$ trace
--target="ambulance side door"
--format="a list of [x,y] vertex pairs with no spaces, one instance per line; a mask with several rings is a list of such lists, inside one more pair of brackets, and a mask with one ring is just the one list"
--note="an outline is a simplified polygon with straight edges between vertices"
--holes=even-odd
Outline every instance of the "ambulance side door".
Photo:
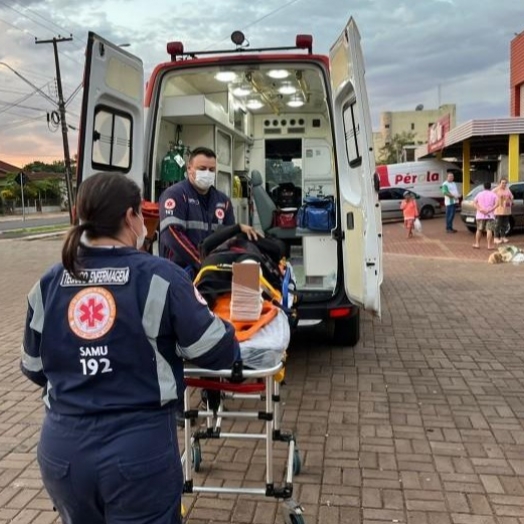
[[371,120],[364,74],[364,65],[360,42],[360,35],[352,17],[330,51],[330,60],[336,151],[339,196],[340,200],[340,215],[339,219],[343,238],[343,264],[346,295],[354,302],[367,310],[380,316],[380,287],[383,279],[382,260],[382,228],[378,195],[378,177],[375,173]]
[[130,176],[142,189],[143,185],[144,159],[144,72],[142,60],[90,31],[86,49],[86,58],[84,72],[84,85],[78,149],[77,184],[98,172],[118,172]]

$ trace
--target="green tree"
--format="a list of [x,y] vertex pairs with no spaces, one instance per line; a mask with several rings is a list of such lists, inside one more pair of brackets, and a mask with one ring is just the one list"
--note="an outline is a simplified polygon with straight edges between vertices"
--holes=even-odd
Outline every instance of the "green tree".
[[[65,162],[62,160],[56,160],[50,163],[46,163],[41,161],[35,161],[28,164],[23,167],[23,171],[27,173],[35,172],[64,173],[66,172],[65,166]],[[71,159],[72,178],[75,179],[76,173],[76,154],[75,157]]]
[[379,151],[379,155],[378,162],[381,164],[389,164],[401,162],[403,146],[415,144],[415,133],[403,131],[399,134],[394,135],[389,143],[385,144]]

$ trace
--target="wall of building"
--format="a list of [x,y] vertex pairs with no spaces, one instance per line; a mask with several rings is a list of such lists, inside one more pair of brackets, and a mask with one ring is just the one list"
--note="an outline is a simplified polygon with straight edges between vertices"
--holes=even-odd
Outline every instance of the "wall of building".
[[511,41],[510,48],[510,116],[524,116],[524,31],[523,31]]
[[452,129],[456,124],[456,104],[445,104],[436,109],[427,109],[408,111],[385,112],[381,113],[380,122],[380,130],[374,134],[374,140],[376,155],[378,158],[380,149],[396,135],[405,132],[415,134],[415,142],[419,144],[428,142],[428,128],[443,116],[450,113],[450,124]]

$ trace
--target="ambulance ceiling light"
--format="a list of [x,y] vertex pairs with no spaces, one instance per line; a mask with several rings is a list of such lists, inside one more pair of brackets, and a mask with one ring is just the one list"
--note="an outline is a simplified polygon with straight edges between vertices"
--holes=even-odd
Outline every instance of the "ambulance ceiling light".
[[236,80],[236,73],[232,71],[219,71],[215,76],[215,77],[218,81],[225,82],[231,82],[235,80]]
[[300,107],[304,105],[304,99],[299,95],[294,95],[286,104],[290,107],[296,108]]
[[270,77],[274,79],[283,79],[287,78],[290,74],[289,71],[282,69],[274,69],[276,70],[271,70],[266,74]]
[[246,105],[249,109],[253,109],[254,110],[262,108],[264,104],[259,100],[257,99],[252,99],[247,101]]
[[296,88],[292,85],[289,83],[285,83],[278,89],[279,93],[286,95],[296,94]]
[[249,95],[252,91],[248,86],[244,85],[239,85],[235,87],[232,90],[233,95],[237,96],[238,97],[243,97]]

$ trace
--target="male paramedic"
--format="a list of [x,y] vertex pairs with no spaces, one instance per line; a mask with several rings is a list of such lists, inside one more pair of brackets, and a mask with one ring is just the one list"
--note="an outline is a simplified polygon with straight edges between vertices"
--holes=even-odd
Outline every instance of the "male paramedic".
[[[159,201],[160,232],[159,245],[159,255],[172,261],[185,269],[193,278],[200,267],[199,244],[220,227],[235,225],[235,219],[231,201],[228,196],[215,188],[216,176],[216,156],[213,150],[203,147],[197,147],[190,153],[187,165],[187,178],[167,188],[161,195]],[[258,237],[257,233],[253,227],[243,224],[239,224],[239,230],[247,235],[249,239],[255,241]]]

